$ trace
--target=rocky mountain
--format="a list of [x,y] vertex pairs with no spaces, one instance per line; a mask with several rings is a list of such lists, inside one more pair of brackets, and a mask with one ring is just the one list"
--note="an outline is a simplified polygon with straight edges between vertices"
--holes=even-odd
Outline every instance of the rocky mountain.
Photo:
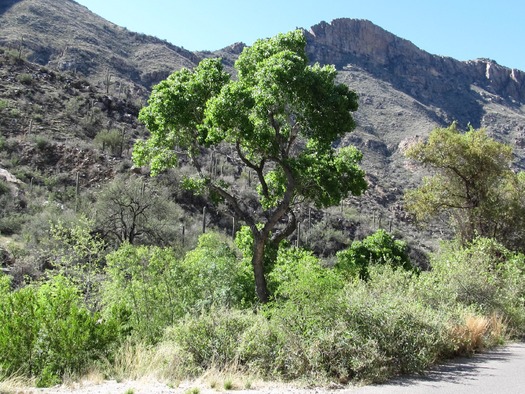
[[[403,233],[410,231],[417,237],[418,230],[410,226],[402,209],[402,191],[419,183],[422,172],[404,159],[403,149],[419,138],[424,138],[433,128],[457,121],[462,126],[486,127],[496,139],[512,144],[515,149],[516,167],[525,169],[525,72],[501,66],[492,60],[482,59],[463,62],[451,58],[433,55],[365,20],[337,19],[330,23],[322,22],[304,31],[308,44],[307,50],[311,61],[323,64],[335,64],[339,72],[340,81],[347,84],[360,95],[360,106],[355,115],[359,128],[340,143],[357,145],[364,153],[363,165],[368,175],[370,187],[367,197],[349,202],[369,219],[381,215]],[[78,91],[62,97],[75,104],[70,106],[84,122],[93,108],[98,108],[100,115],[98,129],[116,127],[132,130],[127,134],[133,138],[141,133],[136,116],[152,85],[167,77],[172,71],[185,67],[192,67],[205,57],[220,56],[228,69],[245,46],[241,42],[213,52],[191,52],[168,42],[147,35],[134,33],[103,19],[72,0],[4,0],[0,5],[0,46],[11,52],[11,57],[24,57],[34,64],[32,71],[19,70],[9,61],[1,62],[3,83],[13,77],[14,72],[38,75],[38,65],[46,68],[44,74],[56,73],[61,78],[60,89],[67,84]],[[51,119],[41,125],[41,131],[58,140],[82,122],[57,123],[51,129]],[[26,101],[26,111],[32,108],[27,97],[13,95],[14,90],[23,91],[24,86],[0,89],[0,99],[13,103]],[[0,133],[7,138],[23,122],[0,121]],[[80,129],[75,135],[88,145],[97,131],[84,133]],[[46,120],[51,111],[61,111],[58,105],[40,116]],[[30,127],[28,119],[18,133]]]

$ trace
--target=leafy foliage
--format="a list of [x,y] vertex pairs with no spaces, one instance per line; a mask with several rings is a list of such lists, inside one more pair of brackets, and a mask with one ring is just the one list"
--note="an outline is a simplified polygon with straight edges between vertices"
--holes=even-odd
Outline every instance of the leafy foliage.
[[362,241],[354,241],[348,249],[338,252],[336,267],[344,273],[346,277],[351,277],[365,279],[369,279],[368,267],[373,264],[390,265],[393,267],[400,267],[406,270],[413,270],[414,268],[410,261],[407,251],[407,246],[405,242],[397,240],[383,229],[379,229],[373,234],[367,237]]
[[117,332],[113,321],[102,320],[98,314],[90,312],[83,303],[83,299],[76,286],[62,276],[55,276],[46,283],[34,284],[15,291],[10,291],[7,277],[3,276],[0,279],[0,368],[8,373],[20,373],[25,375],[38,377],[38,386],[48,386],[60,381],[64,373],[81,372],[87,368],[90,362],[107,356],[111,353]]
[[525,256],[507,249],[495,240],[484,238],[477,238],[465,246],[461,246],[454,242],[443,245],[440,251],[432,257],[432,275],[426,273],[423,278],[424,287],[428,290],[423,293],[430,304],[440,303],[459,304],[474,308],[478,312],[487,314],[496,313],[503,314],[508,320],[508,324],[513,328],[521,331],[523,322],[525,318],[525,290],[523,279],[525,272]]
[[51,266],[57,272],[66,277],[78,286],[88,303],[97,303],[100,283],[100,277],[101,269],[105,254],[105,242],[92,233],[93,222],[82,215],[75,223],[69,225],[60,220],[55,224],[51,223],[50,232],[52,237],[48,240],[47,253]]
[[201,236],[195,249],[187,253],[182,263],[186,272],[185,285],[191,293],[190,300],[195,310],[209,310],[212,306],[232,308],[251,305],[254,300],[253,291],[254,285],[250,265],[239,259],[231,245],[217,233],[206,233]]
[[122,156],[123,151],[125,142],[127,142],[125,139],[125,132],[117,129],[111,129],[109,130],[103,130],[99,131],[95,137],[95,143],[97,143],[104,152],[107,148],[111,154],[115,156]]
[[453,123],[449,128],[433,130],[427,142],[417,143],[406,152],[407,156],[418,161],[436,172],[434,176],[424,179],[422,186],[405,194],[406,208],[415,214],[416,218],[423,221],[436,216],[441,213],[447,213],[459,238],[468,242],[478,236],[495,238],[510,247],[520,248],[523,243],[523,226],[515,219],[523,215],[525,208],[522,197],[524,175],[515,175],[511,169],[512,151],[511,147],[495,141],[489,137],[483,129],[477,130],[471,128],[465,133],[460,132]]
[[133,331],[135,335],[149,341],[153,341],[160,336],[164,327],[174,323],[177,317],[182,316],[186,310],[184,293],[180,286],[183,278],[182,269],[173,251],[167,248],[140,246],[135,246],[128,244],[123,244],[118,250],[109,254],[106,259],[107,265],[106,269],[107,279],[104,286],[103,301],[107,311],[111,313],[116,313],[120,316],[129,316],[126,320],[130,327],[126,331]]
[[104,303],[109,312],[129,315],[129,327],[136,337],[151,342],[158,341],[164,329],[189,313],[194,314],[206,311],[213,307],[240,307],[253,301],[253,280],[248,266],[240,264],[233,250],[217,233],[207,233],[200,237],[198,246],[182,259],[178,257],[172,249],[124,244],[116,251],[108,255],[106,272],[108,277],[104,291]]

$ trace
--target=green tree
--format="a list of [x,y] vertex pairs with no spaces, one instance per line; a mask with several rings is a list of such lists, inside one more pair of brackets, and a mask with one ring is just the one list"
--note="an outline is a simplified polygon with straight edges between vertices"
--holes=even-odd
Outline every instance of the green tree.
[[[305,50],[306,40],[301,30],[292,32],[256,42],[253,46],[244,50],[236,62],[237,79],[233,80],[224,72],[219,59],[205,59],[192,71],[184,69],[173,74],[154,88],[146,108],[141,111],[140,117],[151,133],[150,139],[136,143],[133,154],[135,162],[140,165],[150,165],[153,175],[175,165],[179,154],[185,154],[196,170],[197,176],[185,184],[199,191],[208,193],[211,200],[224,202],[233,214],[247,224],[253,235],[252,260],[257,296],[262,303],[270,300],[265,275],[264,255],[267,246],[277,247],[281,241],[293,233],[296,227],[295,207],[299,202],[310,201],[320,208],[334,205],[350,194],[359,195],[366,189],[364,173],[358,166],[362,154],[354,147],[335,149],[333,144],[355,127],[351,112],[357,110],[357,95],[344,85],[336,83],[336,69],[332,66],[309,65]],[[243,167],[254,175],[257,184],[255,197],[259,208],[256,212],[234,185],[206,164],[204,152],[210,149],[219,155],[224,155],[238,167]]]
[[435,129],[430,135],[428,141],[415,144],[406,153],[408,157],[414,159],[433,171],[433,176],[424,178],[423,183],[419,188],[406,192],[405,197],[406,208],[415,215],[417,220],[426,221],[443,213],[447,214],[457,235],[462,242],[470,241],[478,236],[498,239],[508,246],[510,242],[514,243],[522,237],[521,225],[515,221],[519,217],[525,212],[520,190],[523,190],[523,175],[514,173],[511,169],[512,153],[511,147],[491,139],[483,129],[476,130],[472,128],[463,133],[453,123],[450,127]]

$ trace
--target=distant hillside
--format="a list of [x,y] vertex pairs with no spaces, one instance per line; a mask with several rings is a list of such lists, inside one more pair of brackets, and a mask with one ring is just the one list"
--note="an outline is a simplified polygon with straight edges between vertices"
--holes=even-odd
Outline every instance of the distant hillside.
[[[322,22],[304,31],[308,44],[307,50],[311,61],[336,65],[340,79],[359,94],[360,106],[355,115],[358,125],[357,130],[340,143],[357,145],[364,153],[363,167],[367,170],[370,187],[366,197],[349,201],[366,219],[383,217],[383,223],[390,221],[392,228],[417,238],[420,234],[403,211],[402,196],[404,188],[416,186],[422,175],[419,169],[404,159],[403,152],[412,142],[427,135],[434,127],[447,125],[456,120],[464,128],[470,123],[476,127],[486,127],[492,136],[514,146],[517,167],[525,170],[525,72],[498,65],[495,61],[482,59],[465,62],[433,55],[367,21],[351,19],[337,19],[330,23]],[[153,85],[182,67],[192,67],[205,57],[220,56],[229,70],[244,46],[241,42],[214,52],[192,52],[157,38],[129,31],[98,16],[71,0],[20,0],[3,2],[0,6],[0,46],[11,52],[1,63],[3,84],[0,90],[0,98],[19,109],[19,120],[10,118],[0,123],[0,131],[4,136],[21,135],[29,128],[33,133],[37,130],[57,142],[72,133],[88,147],[94,148],[93,138],[101,130],[116,127],[126,131],[130,144],[142,131],[136,120],[137,113]],[[15,77],[26,72],[32,75],[31,90],[38,100],[28,97],[28,88]],[[98,122],[84,128],[92,110],[98,113]],[[17,54],[36,64],[12,63]],[[35,105],[41,105],[41,120],[35,119]],[[54,105],[48,105],[46,97],[58,96]],[[39,71],[37,64],[45,67],[45,71]],[[441,231],[437,226],[429,231]]]

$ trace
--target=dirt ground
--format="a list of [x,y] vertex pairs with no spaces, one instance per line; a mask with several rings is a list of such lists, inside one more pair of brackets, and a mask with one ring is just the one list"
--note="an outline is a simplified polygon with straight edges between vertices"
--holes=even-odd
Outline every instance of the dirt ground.
[[214,388],[211,388],[209,383],[205,383],[197,381],[193,382],[181,382],[177,387],[156,381],[147,380],[139,381],[131,381],[119,382],[112,380],[94,383],[92,382],[82,382],[74,384],[43,389],[31,389],[17,392],[27,394],[63,394],[67,393],[80,394],[213,394],[229,392],[237,394],[319,394],[328,393],[347,394],[353,392],[355,388],[335,386],[322,388],[303,388],[281,383],[277,383],[259,382],[253,383],[249,389],[234,386],[229,391],[218,385]]

